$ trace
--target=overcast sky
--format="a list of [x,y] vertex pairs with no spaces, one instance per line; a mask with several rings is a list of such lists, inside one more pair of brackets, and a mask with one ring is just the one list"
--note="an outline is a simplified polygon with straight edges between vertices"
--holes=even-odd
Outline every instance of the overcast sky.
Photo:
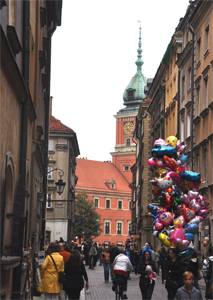
[[140,20],[142,28],[142,58],[144,62],[142,69],[145,78],[153,78],[162,59],[168,45],[181,17],[184,17],[189,1],[185,0],[154,0],[150,1],[140,0],[89,0],[63,0],[62,15],[62,25],[55,30],[52,41],[51,95],[53,99],[53,115],[67,126],[71,128],[76,132],[80,151],[80,157],[87,157],[88,159],[102,161],[111,160],[110,152],[114,151],[116,122],[114,116],[123,106],[123,93],[137,69],[135,63],[137,56]]

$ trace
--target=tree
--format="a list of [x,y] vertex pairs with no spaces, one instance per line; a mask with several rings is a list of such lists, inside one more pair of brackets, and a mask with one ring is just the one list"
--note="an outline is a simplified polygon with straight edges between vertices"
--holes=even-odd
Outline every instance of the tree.
[[96,237],[100,235],[102,231],[101,226],[102,225],[100,222],[101,215],[97,213],[93,203],[93,201],[88,199],[88,195],[85,193],[80,193],[76,196],[75,209],[75,223],[76,221],[75,230],[75,235],[78,236],[78,237],[80,241],[84,235],[84,240],[88,240],[91,236]]

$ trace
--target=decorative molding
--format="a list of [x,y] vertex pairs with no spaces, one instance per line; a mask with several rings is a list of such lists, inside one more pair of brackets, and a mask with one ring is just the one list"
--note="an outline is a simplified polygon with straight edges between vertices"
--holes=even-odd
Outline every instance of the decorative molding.
[[201,147],[205,147],[208,143],[210,141],[206,138],[202,140],[199,144]]
[[184,107],[179,111],[179,115],[180,115],[184,114],[185,110],[185,107]]
[[16,30],[14,26],[7,25],[7,34],[8,40],[10,44],[12,50],[14,54],[14,55],[20,53],[18,52],[22,51],[22,49],[21,45],[19,41],[19,39],[17,35]]
[[198,115],[193,119],[193,123],[196,124],[199,122],[200,122],[201,118],[201,117],[202,116]]
[[197,86],[200,85],[201,77],[201,76],[200,74],[197,79],[195,81],[195,88],[199,87]]
[[205,108],[202,112],[200,112],[201,117],[203,118],[207,115],[209,114],[209,108]]
[[213,109],[213,102],[212,100],[208,106],[212,111]]
[[207,65],[206,67],[202,72],[203,77],[205,77],[207,74],[210,68],[210,65]]
[[67,152],[68,149],[68,145],[66,144],[56,144],[56,148],[58,152]]
[[197,145],[193,147],[192,151],[195,152],[199,152],[200,148],[200,144],[197,144]]
[[191,107],[191,100],[189,100],[185,105],[185,106],[188,110],[189,107]]

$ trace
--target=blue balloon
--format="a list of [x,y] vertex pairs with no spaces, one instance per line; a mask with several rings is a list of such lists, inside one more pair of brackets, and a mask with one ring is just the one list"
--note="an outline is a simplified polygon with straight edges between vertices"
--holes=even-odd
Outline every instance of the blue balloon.
[[190,224],[190,225],[185,228],[185,229],[187,233],[191,233],[195,234],[198,233],[199,229],[199,226],[196,224]]
[[195,247],[188,247],[187,249],[181,252],[179,256],[180,256],[181,260],[188,260],[186,259],[190,258],[194,251]]
[[186,233],[185,235],[186,239],[190,242],[195,239],[193,238],[195,237],[194,234],[190,233]]

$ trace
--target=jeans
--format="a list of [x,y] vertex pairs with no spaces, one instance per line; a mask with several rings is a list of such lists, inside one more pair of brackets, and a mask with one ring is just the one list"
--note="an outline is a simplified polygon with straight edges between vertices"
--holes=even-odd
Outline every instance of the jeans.
[[109,275],[110,263],[103,263],[104,271],[104,278],[105,282],[109,281]]
[[157,272],[156,272],[158,276],[159,274],[159,261],[156,261],[155,264]]
[[67,298],[67,296],[65,290],[62,290],[62,292],[58,294],[58,299],[61,300],[66,300]]
[[111,279],[113,282],[114,278],[113,268],[113,264],[111,261],[110,263],[110,269]]
[[44,293],[45,300],[57,300],[58,298],[58,293]]
[[139,284],[142,295],[142,299],[145,300],[151,300],[152,295],[154,288],[154,284],[144,285]]

